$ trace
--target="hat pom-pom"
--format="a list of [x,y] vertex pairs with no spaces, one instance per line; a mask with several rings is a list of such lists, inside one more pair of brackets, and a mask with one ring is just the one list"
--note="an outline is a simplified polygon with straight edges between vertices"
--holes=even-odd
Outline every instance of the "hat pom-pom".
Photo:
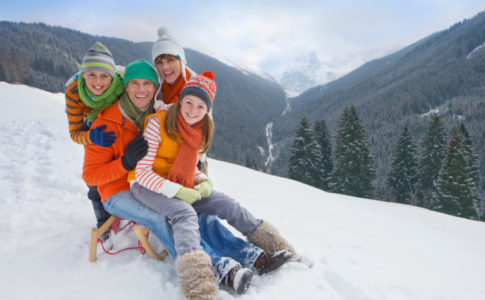
[[160,27],[157,32],[159,38],[161,38],[165,36],[168,36],[168,32],[167,28],[163,27]]
[[204,71],[202,74],[203,76],[208,78],[212,80],[215,80],[215,76],[213,72],[211,71]]

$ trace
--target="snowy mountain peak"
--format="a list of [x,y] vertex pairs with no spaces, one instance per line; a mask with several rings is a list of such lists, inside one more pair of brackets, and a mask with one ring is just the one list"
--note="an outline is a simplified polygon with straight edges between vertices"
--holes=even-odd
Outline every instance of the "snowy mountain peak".
[[329,65],[320,61],[316,52],[311,50],[295,58],[291,64],[287,64],[291,66],[280,74],[278,81],[284,88],[288,97],[295,97],[307,90],[315,86],[327,83],[334,80],[343,75],[348,71],[336,70]]

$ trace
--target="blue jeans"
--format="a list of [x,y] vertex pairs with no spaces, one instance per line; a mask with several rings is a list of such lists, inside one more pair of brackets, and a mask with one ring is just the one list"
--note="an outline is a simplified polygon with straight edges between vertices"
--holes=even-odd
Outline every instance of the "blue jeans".
[[[199,228],[201,236],[201,244],[205,252],[211,257],[212,263],[219,275],[220,280],[235,266],[240,264],[244,267],[251,267],[263,250],[244,240],[235,236],[221,223],[217,217],[199,214]],[[176,258],[177,256],[174,245],[173,233],[171,227],[164,216],[153,210],[136,199],[130,190],[126,190],[113,195],[103,203],[106,210],[111,214],[121,218],[134,221],[141,225],[149,228],[162,243],[172,257]]]
[[97,221],[97,225],[96,225],[98,228],[102,226],[110,216],[108,212],[105,210],[101,201],[101,198],[97,190],[97,186],[89,186],[88,184],[88,199],[90,199],[92,203],[94,213]]
[[227,227],[222,224],[217,216],[202,214],[198,214],[199,222],[199,229],[201,236],[202,244],[207,243],[213,250],[218,257],[229,257],[240,263],[244,267],[251,268],[256,260],[263,251],[262,249],[252,244],[241,238],[235,236],[229,231]]

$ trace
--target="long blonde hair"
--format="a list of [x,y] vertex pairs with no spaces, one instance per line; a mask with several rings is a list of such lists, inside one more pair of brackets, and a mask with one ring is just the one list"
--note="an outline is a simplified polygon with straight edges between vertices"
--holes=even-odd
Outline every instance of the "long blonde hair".
[[[173,140],[180,143],[179,132],[177,124],[178,115],[180,112],[180,101],[175,104],[171,105],[167,111],[165,118],[164,125],[164,129],[168,136]],[[201,148],[200,153],[206,153],[209,149],[211,145],[213,137],[214,125],[212,118],[210,116],[208,111],[202,121],[204,122],[203,133],[203,142]]]

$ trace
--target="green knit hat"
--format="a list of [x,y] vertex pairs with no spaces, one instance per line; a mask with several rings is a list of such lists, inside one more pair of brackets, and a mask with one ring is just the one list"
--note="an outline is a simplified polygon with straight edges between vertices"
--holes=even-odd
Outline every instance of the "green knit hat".
[[124,80],[124,87],[126,87],[129,81],[135,79],[146,79],[152,81],[157,88],[159,87],[158,76],[156,71],[154,67],[147,61],[143,59],[141,59],[127,65],[125,69]]
[[100,42],[96,42],[88,51],[83,58],[80,73],[83,73],[89,71],[97,70],[106,72],[110,74],[113,79],[116,73],[115,68],[115,64],[111,52]]

